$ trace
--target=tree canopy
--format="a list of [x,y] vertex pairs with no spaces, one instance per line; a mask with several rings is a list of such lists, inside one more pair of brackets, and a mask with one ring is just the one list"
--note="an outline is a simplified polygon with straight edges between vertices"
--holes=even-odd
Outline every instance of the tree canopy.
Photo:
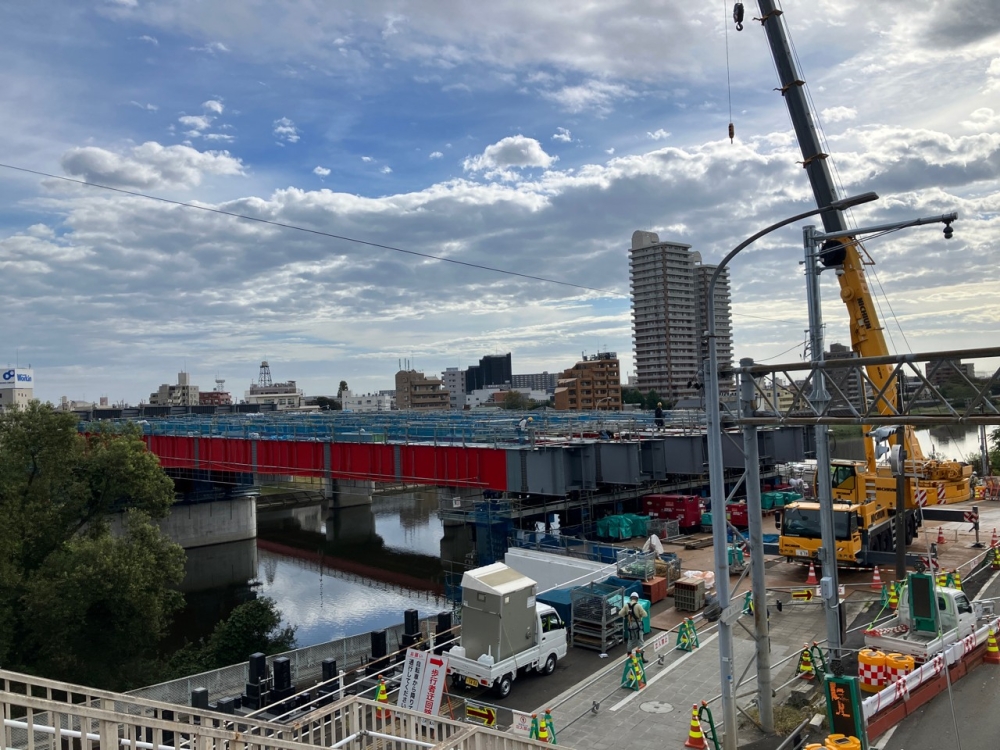
[[173,612],[182,605],[182,596],[171,588],[183,578],[184,551],[162,535],[152,520],[166,516],[174,500],[173,484],[144,445],[136,426],[117,426],[83,435],[78,432],[76,417],[33,402],[28,408],[0,413],[0,661],[6,668],[112,689],[126,689],[145,679]]

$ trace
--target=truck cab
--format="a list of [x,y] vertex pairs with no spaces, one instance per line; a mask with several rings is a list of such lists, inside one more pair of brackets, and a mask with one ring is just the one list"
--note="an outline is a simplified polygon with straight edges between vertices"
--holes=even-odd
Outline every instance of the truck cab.
[[[819,503],[799,501],[785,507],[776,517],[776,524],[780,530],[779,545],[779,553],[791,561],[806,561],[818,559],[818,551],[821,546],[820,511]],[[862,550],[862,540],[858,522],[858,506],[837,503],[834,507],[834,527],[838,563],[857,564]]]

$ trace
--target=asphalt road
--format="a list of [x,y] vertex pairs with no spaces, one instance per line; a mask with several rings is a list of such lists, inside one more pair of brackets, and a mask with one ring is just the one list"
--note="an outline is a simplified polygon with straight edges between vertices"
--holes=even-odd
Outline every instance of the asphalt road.
[[[953,685],[951,695],[946,691],[938,695],[927,704],[872,744],[880,750],[939,750],[946,748],[960,750],[992,750],[1000,747],[1000,711],[997,706],[1000,693],[1000,666],[983,664]],[[985,599],[1000,596],[1000,577],[978,597]]]

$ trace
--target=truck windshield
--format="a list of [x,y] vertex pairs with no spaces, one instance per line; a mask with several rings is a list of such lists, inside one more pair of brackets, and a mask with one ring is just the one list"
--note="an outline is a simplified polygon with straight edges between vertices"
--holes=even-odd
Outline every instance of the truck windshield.
[[[820,539],[821,535],[819,509],[793,508],[786,508],[783,515],[782,528],[782,534],[789,536]],[[834,522],[835,538],[839,540],[851,540],[854,525],[851,521],[854,515],[849,512],[834,512]]]

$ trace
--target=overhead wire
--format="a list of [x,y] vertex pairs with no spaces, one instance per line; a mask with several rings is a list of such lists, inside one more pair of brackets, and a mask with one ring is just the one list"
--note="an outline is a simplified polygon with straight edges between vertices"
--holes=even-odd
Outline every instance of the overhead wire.
[[292,230],[365,246],[490,272],[536,281],[564,286],[586,291],[595,292],[612,297],[623,298],[629,296],[623,293],[505,269],[398,247],[287,223],[172,199],[145,193],[64,176],[4,163],[0,163],[0,168],[11,170],[66,182],[82,186],[95,188],[186,208],[198,210],[285,229]]

